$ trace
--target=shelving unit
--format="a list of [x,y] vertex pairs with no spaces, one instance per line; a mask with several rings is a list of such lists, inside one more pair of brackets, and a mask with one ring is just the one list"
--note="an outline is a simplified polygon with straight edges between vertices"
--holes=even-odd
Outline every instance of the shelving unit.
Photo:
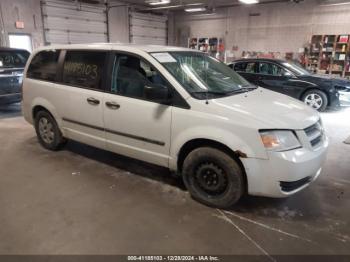
[[199,51],[205,52],[212,56],[221,59],[219,60],[223,60],[224,50],[223,40],[222,38],[214,37],[193,37],[188,39],[188,47],[192,49],[201,50]]
[[350,77],[350,35],[314,35],[311,39],[310,47],[307,55],[308,59],[308,63],[307,65],[308,69],[321,73],[337,75],[344,77]]

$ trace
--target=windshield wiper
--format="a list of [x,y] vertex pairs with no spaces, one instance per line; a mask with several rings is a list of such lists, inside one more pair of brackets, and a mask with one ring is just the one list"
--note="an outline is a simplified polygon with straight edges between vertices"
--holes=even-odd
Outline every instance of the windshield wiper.
[[190,92],[193,94],[207,94],[220,95],[224,95],[228,93],[225,92],[211,91],[207,90],[209,91],[200,91]]
[[256,89],[259,87],[245,86],[247,87],[243,87],[239,89],[230,91],[225,94],[234,94],[245,93]]
[[225,96],[233,94],[236,94],[248,92],[254,90],[258,88],[258,87],[250,85],[245,85],[247,86],[242,86],[241,88],[234,90],[223,92],[207,90],[208,91],[199,91],[191,92],[192,94],[209,95]]

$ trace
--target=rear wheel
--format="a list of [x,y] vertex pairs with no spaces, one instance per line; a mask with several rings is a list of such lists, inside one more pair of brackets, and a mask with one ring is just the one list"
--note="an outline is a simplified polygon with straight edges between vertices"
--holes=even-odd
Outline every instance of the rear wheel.
[[52,116],[46,111],[40,111],[36,114],[35,119],[35,127],[37,136],[40,143],[44,148],[55,151],[56,150],[60,149],[61,147],[66,141],[63,137],[61,131],[60,131],[56,122]]
[[318,90],[314,89],[316,90],[311,90],[306,92],[303,96],[302,99],[304,103],[313,108],[321,112],[325,110],[327,106],[328,102],[328,100],[327,95],[322,91]]
[[186,186],[193,198],[207,205],[220,208],[227,208],[235,204],[241,197],[244,191],[244,182],[242,170],[237,162],[231,157],[223,151],[209,147],[204,147],[193,150],[186,158],[183,165],[183,178]]

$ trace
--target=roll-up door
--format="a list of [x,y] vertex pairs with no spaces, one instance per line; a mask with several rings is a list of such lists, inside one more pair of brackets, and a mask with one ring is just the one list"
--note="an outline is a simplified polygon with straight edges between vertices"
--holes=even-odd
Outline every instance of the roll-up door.
[[41,2],[42,13],[43,17],[45,40],[46,44],[59,44],[107,42],[107,28],[106,7],[102,4],[88,4],[75,1],[46,0]]
[[167,17],[165,16],[151,14],[145,13],[134,12],[130,12],[130,42],[138,44],[150,44],[167,45]]

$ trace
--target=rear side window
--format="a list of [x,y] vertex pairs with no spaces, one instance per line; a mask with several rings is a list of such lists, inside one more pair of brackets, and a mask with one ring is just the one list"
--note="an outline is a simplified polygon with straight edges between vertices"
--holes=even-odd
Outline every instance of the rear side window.
[[93,89],[101,89],[101,82],[103,70],[105,63],[106,56],[106,52],[92,51],[67,51],[65,61],[63,67],[63,83],[75,86]]
[[256,73],[256,63],[254,62],[242,62],[234,65],[234,71],[238,72],[255,73]]
[[33,59],[32,60],[27,72],[27,77],[35,79],[43,80],[48,81],[55,81],[58,68],[58,62],[60,51],[58,50],[48,50],[46,51],[42,51],[35,55]]

